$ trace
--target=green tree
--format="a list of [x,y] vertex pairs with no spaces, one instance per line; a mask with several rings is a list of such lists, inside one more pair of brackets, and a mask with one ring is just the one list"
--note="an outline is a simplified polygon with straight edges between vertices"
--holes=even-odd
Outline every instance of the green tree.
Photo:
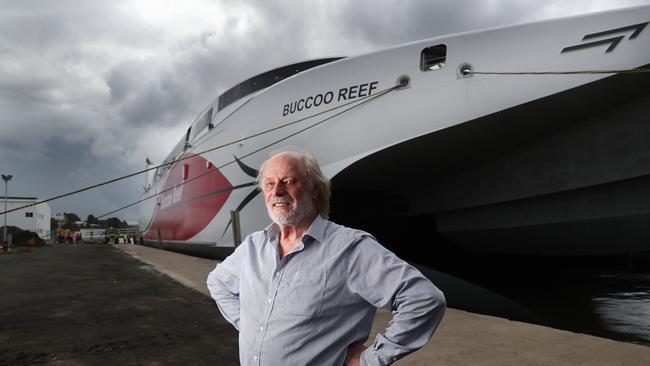
[[79,216],[77,214],[73,213],[64,213],[65,218],[65,222],[62,226],[62,228],[73,230],[78,230],[79,228],[77,224],[75,223],[81,220]]
[[64,213],[66,223],[73,224],[81,220],[79,216],[77,214],[73,213]]
[[94,215],[90,214],[87,216],[86,223],[88,225],[92,224],[96,224],[100,225],[101,224],[100,220],[97,219]]
[[115,217],[111,217],[106,220],[106,223],[108,227],[112,227],[116,229],[121,228],[127,227],[126,222],[119,219],[120,218]]

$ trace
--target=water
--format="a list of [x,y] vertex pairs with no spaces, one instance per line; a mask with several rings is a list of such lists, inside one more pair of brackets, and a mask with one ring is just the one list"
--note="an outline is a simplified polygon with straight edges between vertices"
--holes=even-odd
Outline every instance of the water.
[[549,277],[548,281],[544,283],[531,281],[530,287],[506,286],[494,284],[495,289],[504,293],[509,298],[530,310],[537,318],[537,323],[557,328],[650,346],[650,274],[646,273],[623,271],[600,270],[595,272],[589,271],[565,271]]
[[608,285],[602,287],[602,294],[598,294],[592,298],[593,306],[593,312],[599,319],[606,331],[614,337],[650,346],[650,273],[629,273],[601,274],[598,282]]
[[[450,306],[466,310],[544,325],[560,329],[643,345],[650,346],[650,269],[622,269],[609,266],[578,263],[563,260],[559,262],[546,259],[538,259],[488,256],[455,261],[447,259],[443,265],[433,267],[445,272],[444,276],[455,278],[465,284],[461,287],[428,269],[424,269],[425,274],[441,284],[450,301]],[[484,291],[493,293],[486,305]]]

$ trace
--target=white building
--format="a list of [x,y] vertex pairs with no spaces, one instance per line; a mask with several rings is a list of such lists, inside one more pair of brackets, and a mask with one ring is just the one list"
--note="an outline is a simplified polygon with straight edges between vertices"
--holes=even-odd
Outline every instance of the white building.
[[102,242],[105,240],[106,236],[106,229],[100,228],[81,228],[80,231],[81,235],[81,239],[84,241],[89,241]]
[[[27,230],[35,233],[44,238],[50,234],[50,225],[51,209],[47,203],[42,203],[37,205],[11,212],[7,214],[6,222],[8,226],[16,226],[23,230]],[[39,200],[34,197],[7,197],[7,210],[9,210],[37,202]],[[4,212],[4,197],[0,196],[0,207]],[[0,227],[4,226],[4,215],[0,215]]]

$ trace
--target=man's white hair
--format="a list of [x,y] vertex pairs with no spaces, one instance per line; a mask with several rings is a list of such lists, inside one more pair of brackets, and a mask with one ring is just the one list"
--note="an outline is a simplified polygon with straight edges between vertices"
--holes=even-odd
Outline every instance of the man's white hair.
[[314,205],[317,211],[322,218],[327,219],[329,215],[331,191],[331,184],[328,178],[324,176],[317,161],[312,154],[306,151],[294,149],[286,149],[273,151],[269,155],[269,157],[261,166],[256,179],[256,182],[260,190],[263,190],[263,184],[262,180],[264,171],[268,162],[274,157],[278,155],[287,155],[301,162],[302,168],[310,186],[316,193],[314,200]]

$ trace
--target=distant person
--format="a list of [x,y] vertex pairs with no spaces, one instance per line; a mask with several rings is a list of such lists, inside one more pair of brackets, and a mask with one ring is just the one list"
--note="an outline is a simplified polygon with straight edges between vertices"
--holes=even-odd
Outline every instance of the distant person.
[[[241,365],[387,365],[417,350],[426,344],[442,319],[446,305],[444,295],[417,270],[380,245],[370,234],[341,226],[327,220],[329,212],[330,184],[313,157],[306,152],[286,151],[274,155],[261,166],[257,182],[263,192],[268,213],[273,223],[263,230],[249,235],[237,249],[208,275],[207,285],[221,313],[239,332],[239,355]],[[377,308],[389,309],[393,315],[388,327],[375,338],[371,348],[362,345],[368,338]]]

